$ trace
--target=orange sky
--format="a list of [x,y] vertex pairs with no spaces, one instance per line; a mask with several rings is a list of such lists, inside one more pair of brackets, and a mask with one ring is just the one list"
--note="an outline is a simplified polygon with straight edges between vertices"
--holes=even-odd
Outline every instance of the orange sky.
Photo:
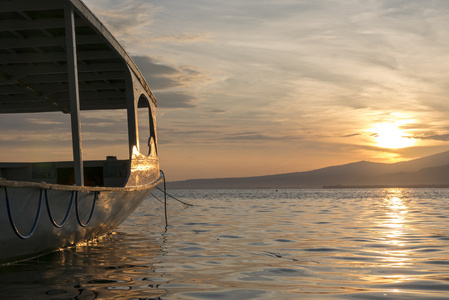
[[[449,1],[434,1],[351,0],[347,1],[320,0],[310,1],[258,1],[242,0],[216,1],[84,0],[130,53],[146,78],[158,101],[157,121],[161,166],[169,180],[197,178],[251,176],[301,171],[362,160],[390,162],[415,158],[449,150],[449,70],[446,63],[449,59]],[[87,159],[92,159],[103,150],[123,155],[116,144],[126,143],[126,129],[118,126],[108,127],[109,133],[101,136],[94,134],[103,125],[102,116],[84,114],[83,140]],[[64,156],[70,148],[70,136],[62,130],[55,130],[54,124],[41,124],[34,129],[46,128],[55,132],[46,140],[22,135],[18,132],[4,133],[0,146],[6,150],[17,149],[23,144],[32,145],[27,155],[45,156],[39,145],[50,145],[54,150],[50,157],[57,158]],[[3,129],[18,125],[16,119],[1,118]],[[20,127],[37,124],[32,116],[23,116]],[[3,156],[10,160],[21,151],[13,150]],[[62,129],[65,116],[52,118]],[[118,113],[112,117],[120,120],[126,117]]]

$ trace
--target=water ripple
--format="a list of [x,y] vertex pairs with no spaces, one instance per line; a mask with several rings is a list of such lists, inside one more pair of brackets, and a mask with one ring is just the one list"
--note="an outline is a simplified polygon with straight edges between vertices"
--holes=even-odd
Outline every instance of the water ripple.
[[175,196],[195,205],[189,208],[171,203],[168,210],[169,226],[166,232],[160,205],[149,199],[113,234],[84,246],[57,252],[38,259],[0,268],[0,299],[38,298],[43,299],[297,299],[447,299],[449,294],[449,189],[356,189],[352,190],[196,190],[174,191]]

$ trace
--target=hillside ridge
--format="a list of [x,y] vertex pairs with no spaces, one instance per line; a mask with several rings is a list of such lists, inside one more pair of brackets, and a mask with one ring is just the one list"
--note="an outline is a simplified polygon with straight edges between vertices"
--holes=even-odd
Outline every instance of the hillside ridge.
[[248,177],[237,177],[202,179],[192,179],[188,180],[167,182],[168,188],[175,189],[213,189],[264,188],[321,188],[325,186],[365,186],[373,185],[377,186],[406,185],[442,185],[449,184],[449,151],[407,161],[389,164],[366,161],[353,162],[346,164],[326,167],[309,171],[267,175]]

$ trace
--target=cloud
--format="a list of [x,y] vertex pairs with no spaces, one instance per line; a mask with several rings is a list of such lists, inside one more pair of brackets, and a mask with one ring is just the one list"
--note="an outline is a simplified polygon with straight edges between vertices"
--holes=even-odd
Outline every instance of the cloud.
[[413,137],[415,138],[423,140],[428,140],[445,141],[449,141],[449,134],[437,134],[433,135],[429,135],[425,136],[424,135],[420,135]]
[[196,108],[196,102],[195,104],[196,97],[184,93],[178,92],[161,92],[155,91],[154,93],[157,99],[158,103],[158,108],[171,108],[169,109],[178,108]]
[[149,57],[141,56],[134,56],[133,59],[138,66],[143,75],[146,79],[150,86],[154,90],[158,90],[176,87],[182,86],[185,84],[179,80],[179,77],[182,73],[182,71],[174,67],[154,62],[154,60]]
[[205,112],[210,113],[219,114],[226,113],[226,111],[224,110],[219,109],[215,109],[213,110],[209,110]]
[[197,87],[213,80],[196,68],[191,66],[176,66],[160,62],[148,56],[134,56],[133,59],[146,79],[150,87],[153,91],[158,101],[158,106],[161,108],[193,108],[197,107],[196,101],[199,98],[187,89],[193,85]]
[[[71,146],[71,136],[70,115],[63,114],[58,112],[52,112],[50,113],[14,114],[8,115],[7,113],[0,118],[0,126],[3,130],[0,136],[0,147],[10,147],[13,145],[23,147],[28,144],[28,149],[32,149],[36,147],[45,149],[49,152],[57,151],[60,146]],[[120,139],[127,139],[127,124],[125,111],[118,113],[120,111],[97,111],[81,111],[81,126],[82,140],[83,144],[91,144],[99,145],[115,143]],[[71,151],[67,155],[71,157]]]
[[166,64],[159,62],[152,58],[147,56],[133,56],[133,59],[146,79],[152,90],[160,90],[167,89],[190,86],[194,83],[199,84],[209,82],[210,78],[194,67],[188,66],[175,66]]
[[345,138],[359,136],[362,134],[358,133],[354,133],[352,134],[342,135],[341,137]]
[[41,113],[37,114],[33,113],[29,114],[3,114],[0,119],[0,128],[2,128],[2,133],[0,136],[0,142],[16,140],[35,141],[39,141],[43,139],[48,140],[50,139],[55,140],[66,140],[71,138],[69,132],[70,134],[70,116],[57,112],[53,112],[51,113]]
[[287,140],[298,139],[296,138],[285,136],[272,136],[255,132],[253,133],[240,133],[228,135],[220,138],[218,141],[224,141],[222,140],[238,142],[240,143],[245,142],[266,142],[283,140]]
[[153,38],[152,41],[159,42],[180,42],[187,43],[211,40],[212,36],[213,35],[209,32],[202,32],[204,33],[200,33],[192,34],[184,33],[176,35],[161,36]]
[[131,33],[133,34],[142,34],[146,27],[154,22],[154,16],[163,10],[159,7],[147,2],[139,1],[126,1],[104,0],[85,0],[86,3],[113,34],[124,38]]

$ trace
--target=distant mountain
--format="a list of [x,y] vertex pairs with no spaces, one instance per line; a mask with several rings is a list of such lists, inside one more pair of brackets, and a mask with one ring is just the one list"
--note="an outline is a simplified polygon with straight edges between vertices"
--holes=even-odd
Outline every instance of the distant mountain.
[[227,178],[205,179],[198,179],[170,182],[167,183],[168,188],[175,189],[210,189],[271,188],[321,188],[325,186],[411,186],[434,185],[449,185],[449,151],[408,161],[391,164],[377,163],[367,161],[363,161],[309,171],[274,175],[251,177]]

